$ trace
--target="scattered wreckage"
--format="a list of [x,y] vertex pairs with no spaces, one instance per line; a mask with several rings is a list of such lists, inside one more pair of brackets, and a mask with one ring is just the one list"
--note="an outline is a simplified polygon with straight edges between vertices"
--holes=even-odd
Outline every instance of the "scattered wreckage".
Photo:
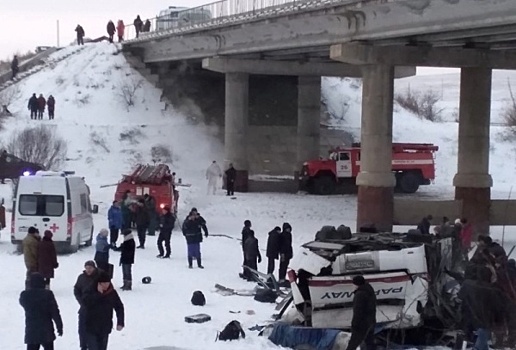
[[325,226],[317,233],[316,240],[306,243],[291,262],[288,277],[291,284],[291,292],[280,313],[279,320],[291,325],[323,329],[337,329],[347,331],[351,328],[354,290],[352,279],[356,274],[362,274],[375,290],[377,297],[377,326],[375,330],[377,341],[390,347],[399,344],[452,346],[461,342],[459,302],[456,296],[460,287],[459,283],[451,276],[454,272],[461,274],[463,266],[460,255],[453,247],[452,238],[437,239],[433,236],[416,233],[362,233],[352,234],[348,227],[342,226],[337,230],[332,226]]

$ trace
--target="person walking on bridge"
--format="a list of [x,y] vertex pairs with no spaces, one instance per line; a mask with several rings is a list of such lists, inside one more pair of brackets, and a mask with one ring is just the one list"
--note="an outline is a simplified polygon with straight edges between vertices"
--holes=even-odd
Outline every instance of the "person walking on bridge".
[[124,20],[118,20],[117,26],[118,40],[120,42],[122,42],[124,38],[125,29],[125,25],[123,21]]
[[84,40],[85,32],[82,26],[78,24],[75,30],[77,35],[77,44],[80,45],[84,45]]
[[113,21],[110,20],[107,25],[107,32],[109,36],[109,42],[112,43],[113,43],[113,39],[116,29],[114,24]]
[[139,15],[137,15],[137,16],[133,23],[136,31],[136,38],[140,38],[139,37],[140,32],[142,32],[143,22],[141,19]]

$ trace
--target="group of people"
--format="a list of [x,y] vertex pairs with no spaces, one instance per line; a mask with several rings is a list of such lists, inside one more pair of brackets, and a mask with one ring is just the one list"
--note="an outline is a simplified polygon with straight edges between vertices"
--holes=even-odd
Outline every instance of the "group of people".
[[55,247],[52,239],[53,235],[51,231],[47,230],[44,233],[42,238],[39,231],[36,227],[30,227],[27,234],[22,243],[22,247],[26,269],[26,278],[25,287],[27,290],[30,286],[30,278],[33,273],[39,273],[44,280],[44,285],[48,290],[50,287],[50,281],[54,276],[54,270],[59,266]]
[[118,20],[116,27],[115,26],[114,22],[110,20],[107,25],[107,32],[109,36],[109,43],[113,43],[114,34],[117,33],[118,37],[118,41],[121,42],[124,40],[125,29],[125,25],[123,21],[124,20]]
[[28,109],[30,112],[30,116],[32,120],[42,120],[46,107],[48,107],[48,114],[49,120],[53,120],[55,115],[55,106],[56,102],[54,97],[50,94],[46,100],[42,93],[37,97],[35,92],[31,97],[28,102]]
[[[218,185],[218,179],[223,177],[222,171],[220,167],[216,161],[213,161],[211,165],[207,168],[206,173],[206,178],[208,181],[207,195],[214,194],[215,196]],[[228,169],[224,173],[225,179],[226,181],[225,185],[226,185],[227,196],[233,196],[235,191],[235,187],[237,172],[232,163],[230,163]]]
[[[278,226],[268,233],[266,256],[268,260],[267,269],[267,274],[274,274],[275,268],[275,262],[279,259],[279,266],[278,281],[280,284],[285,282],[286,274],[290,261],[293,257],[292,234],[292,226],[288,223],[283,223],[282,228]],[[252,273],[247,267],[257,271],[257,264],[262,262],[262,258],[259,249],[259,244],[254,231],[250,220],[245,220],[241,235],[242,239],[243,261],[243,271],[240,275],[241,278],[252,281]]]

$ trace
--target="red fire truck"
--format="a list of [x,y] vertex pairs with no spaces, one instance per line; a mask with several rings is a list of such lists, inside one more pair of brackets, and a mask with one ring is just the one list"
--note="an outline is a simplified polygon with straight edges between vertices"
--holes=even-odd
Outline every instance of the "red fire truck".
[[177,213],[177,207],[178,193],[174,188],[174,180],[169,168],[166,164],[148,165],[138,164],[130,175],[123,175],[122,179],[117,186],[115,196],[115,200],[121,200],[128,189],[134,199],[142,198],[147,193],[155,199],[156,209],[159,213],[166,206],[170,207],[173,213]]
[[[326,195],[336,193],[340,185],[351,185],[355,187],[355,180],[360,170],[360,143],[355,143],[350,147],[340,148],[331,150],[329,159],[311,160],[304,163],[300,176],[300,188],[314,194]],[[396,178],[396,190],[406,193],[413,193],[417,191],[420,185],[428,185],[435,179],[435,169],[434,154],[438,149],[437,145],[429,144],[393,143],[392,152],[392,168]]]

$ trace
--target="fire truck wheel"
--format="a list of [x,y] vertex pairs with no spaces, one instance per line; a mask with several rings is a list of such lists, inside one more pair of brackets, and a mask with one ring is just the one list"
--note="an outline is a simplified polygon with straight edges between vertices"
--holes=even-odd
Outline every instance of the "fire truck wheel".
[[415,173],[411,172],[406,172],[408,173],[403,174],[401,178],[399,183],[401,190],[405,193],[415,193],[419,188],[420,183],[421,183],[419,175]]
[[321,176],[315,179],[314,180],[314,192],[315,194],[324,195],[329,195],[334,193],[336,188],[336,184],[335,182],[331,177],[327,176]]

